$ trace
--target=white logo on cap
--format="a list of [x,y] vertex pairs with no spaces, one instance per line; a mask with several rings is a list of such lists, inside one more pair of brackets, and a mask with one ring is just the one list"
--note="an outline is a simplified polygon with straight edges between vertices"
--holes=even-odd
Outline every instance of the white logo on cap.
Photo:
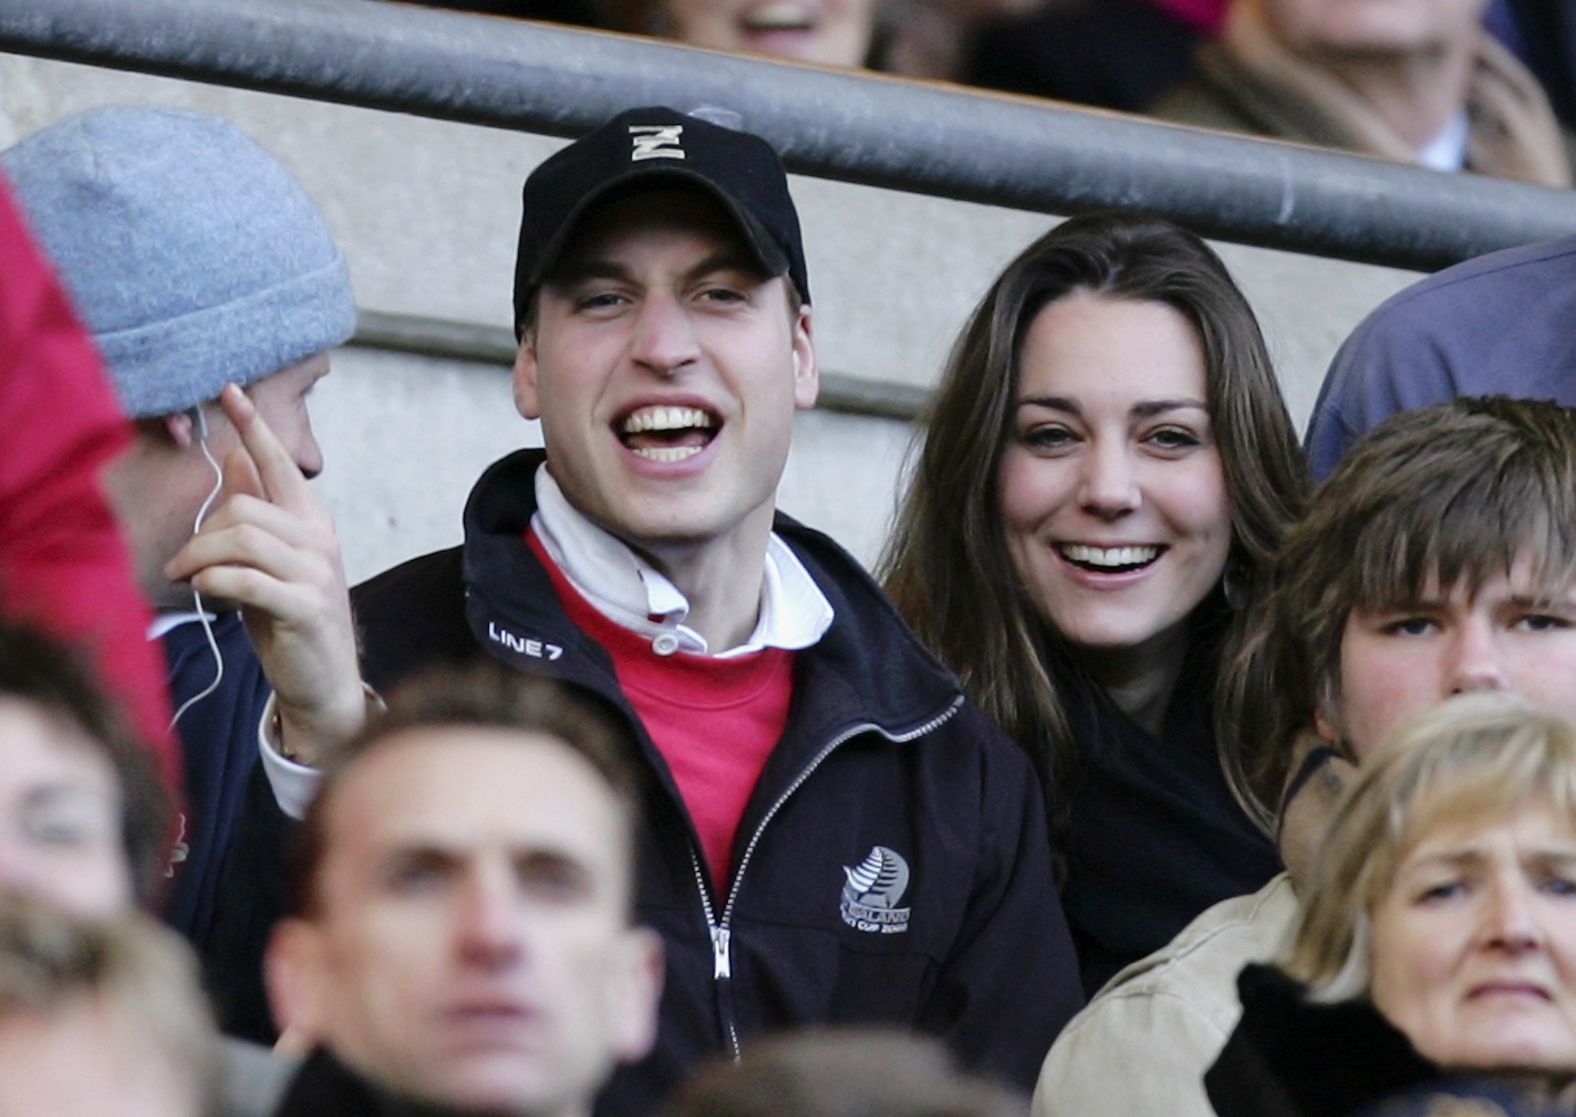
[[629,132],[633,141],[632,161],[659,158],[686,159],[685,153],[679,146],[683,125],[662,126],[656,125],[630,125]]

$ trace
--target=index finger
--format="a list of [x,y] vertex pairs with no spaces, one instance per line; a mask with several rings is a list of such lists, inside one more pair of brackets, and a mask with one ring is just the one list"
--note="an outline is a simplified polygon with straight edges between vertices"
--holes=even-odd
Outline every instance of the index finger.
[[299,510],[304,502],[310,500],[305,477],[293,458],[257,410],[252,400],[234,384],[226,386],[220,398],[224,411],[238,432],[245,451],[250,456],[262,485],[265,497],[272,502],[288,509]]

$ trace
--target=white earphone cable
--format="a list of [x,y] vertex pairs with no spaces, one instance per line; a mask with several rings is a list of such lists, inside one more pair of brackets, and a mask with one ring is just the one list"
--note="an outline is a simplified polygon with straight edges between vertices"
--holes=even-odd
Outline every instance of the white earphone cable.
[[[183,715],[195,704],[211,695],[219,688],[224,676],[224,662],[200,594],[194,587],[192,593],[195,608],[215,663],[215,675],[211,683],[203,690],[187,699],[174,714],[167,729],[173,730]],[[208,448],[206,423],[200,408],[196,409],[199,444],[203,456],[213,471],[214,485],[200,506],[191,532],[194,536],[199,532],[206,516],[223,487],[222,470]]]

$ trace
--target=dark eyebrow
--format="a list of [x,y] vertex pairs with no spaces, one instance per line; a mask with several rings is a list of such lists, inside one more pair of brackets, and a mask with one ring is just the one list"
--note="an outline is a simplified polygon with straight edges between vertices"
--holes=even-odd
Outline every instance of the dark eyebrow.
[[[1135,418],[1147,418],[1174,410],[1195,409],[1207,412],[1207,405],[1202,401],[1190,398],[1175,398],[1140,401],[1132,406],[1129,413]],[[1036,406],[1077,415],[1083,415],[1082,407],[1075,400],[1064,397],[1049,397],[1033,396],[1018,400],[1018,406]]]
[[586,887],[594,887],[597,882],[597,874],[592,865],[588,863],[584,854],[571,849],[545,848],[532,843],[513,849],[511,857],[516,872],[527,876],[545,873],[565,876]]
[[438,843],[422,841],[400,841],[382,851],[378,860],[384,867],[399,867],[416,864],[432,867],[448,867],[459,863],[463,858],[463,852],[446,847]]
[[1576,605],[1576,595],[1568,591],[1563,594],[1547,594],[1543,593],[1511,595],[1507,603],[1514,608],[1570,608]]
[[1036,406],[1051,410],[1063,411],[1075,415],[1082,415],[1082,408],[1073,400],[1062,397],[1042,397],[1037,396],[1023,398],[1018,401],[1017,407]]
[[763,281],[774,278],[750,257],[731,249],[709,255],[691,268],[687,274],[688,278],[693,279],[719,271],[737,271],[753,276]]
[[[562,263],[543,285],[561,287],[598,279],[628,281],[632,279],[632,274],[628,268],[615,260],[603,257],[588,256],[581,258],[571,258]],[[720,271],[738,271],[764,281],[773,278],[750,258],[737,251],[730,249],[706,256],[686,272],[685,278],[689,281]]]
[[624,280],[629,277],[628,270],[615,262],[604,258],[579,258],[566,261],[560,264],[544,282],[544,286],[563,287],[594,279]]
[[1130,413],[1135,417],[1146,418],[1174,410],[1194,409],[1207,412],[1207,405],[1202,401],[1190,398],[1174,398],[1142,401],[1133,406]]

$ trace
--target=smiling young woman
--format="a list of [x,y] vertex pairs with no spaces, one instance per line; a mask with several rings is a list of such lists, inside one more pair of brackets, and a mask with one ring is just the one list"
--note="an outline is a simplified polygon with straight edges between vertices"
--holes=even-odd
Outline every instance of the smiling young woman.
[[1064,901],[1091,992],[1122,966],[1158,948],[1214,901],[1257,889],[1278,867],[1273,847],[1233,799],[1216,754],[1212,697],[1218,666],[1236,643],[1237,621],[1259,596],[1266,560],[1306,498],[1303,462],[1254,315],[1217,256],[1195,235],[1158,219],[1100,213],[1065,222],[1025,250],[991,287],[959,339],[930,410],[922,449],[882,567],[887,589],[918,633],[960,677],[967,693],[1031,754],[1043,779],[1065,867]]

